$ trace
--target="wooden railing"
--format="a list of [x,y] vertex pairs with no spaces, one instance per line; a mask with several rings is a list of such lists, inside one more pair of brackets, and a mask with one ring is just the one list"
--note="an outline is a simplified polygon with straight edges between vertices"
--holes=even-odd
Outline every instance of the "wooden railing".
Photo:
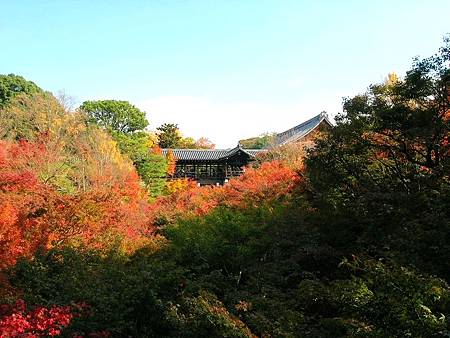
[[178,172],[174,174],[171,178],[188,178],[196,180],[197,179],[203,179],[220,180],[229,179],[229,178],[241,176],[244,172],[244,170],[233,170],[231,171],[226,173],[222,173],[214,175],[211,175],[207,173],[182,173]]

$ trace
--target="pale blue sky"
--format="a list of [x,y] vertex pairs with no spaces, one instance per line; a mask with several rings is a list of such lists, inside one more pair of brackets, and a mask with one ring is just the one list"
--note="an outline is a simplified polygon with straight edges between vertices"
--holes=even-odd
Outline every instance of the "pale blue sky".
[[255,0],[251,1],[180,1],[158,0],[150,1],[0,0],[0,73],[16,73],[33,81],[43,88],[55,92],[63,90],[79,103],[88,99],[117,99],[128,100],[147,112],[152,129],[164,122],[177,122],[185,133],[195,137],[206,136],[223,148],[234,146],[238,139],[270,131],[282,131],[324,110],[333,115],[340,110],[341,96],[350,96],[362,91],[371,83],[382,81],[388,72],[395,71],[401,75],[409,68],[413,56],[430,56],[441,46],[443,35],[450,32],[450,1],[349,1],[274,1]]

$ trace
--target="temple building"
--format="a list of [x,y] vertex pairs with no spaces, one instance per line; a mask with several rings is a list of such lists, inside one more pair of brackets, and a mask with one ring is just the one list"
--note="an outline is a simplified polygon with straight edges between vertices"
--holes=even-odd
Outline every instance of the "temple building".
[[271,148],[291,143],[299,142],[312,137],[317,132],[332,125],[324,112],[290,129],[275,135],[274,143],[265,149],[244,149],[239,143],[235,148],[229,149],[163,149],[163,154],[167,156],[168,152],[172,151],[176,161],[176,165],[175,172],[172,178],[188,178],[197,181],[199,185],[220,185],[226,183],[230,178],[239,176],[244,172],[247,165],[254,160],[258,153],[267,151]]
[[[257,153],[264,150],[258,149],[244,149],[239,145],[232,149],[221,150],[219,149],[172,149],[176,162],[175,172],[172,178],[189,178],[195,180],[201,185],[213,185],[222,184],[228,181],[231,177],[239,176],[243,173],[247,164],[254,159]],[[163,154],[167,155],[169,149],[163,149]]]

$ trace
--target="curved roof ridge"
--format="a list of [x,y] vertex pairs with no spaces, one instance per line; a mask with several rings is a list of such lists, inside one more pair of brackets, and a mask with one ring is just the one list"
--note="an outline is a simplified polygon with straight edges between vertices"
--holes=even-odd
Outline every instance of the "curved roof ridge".
[[332,124],[328,118],[327,114],[325,112],[321,112],[321,113],[313,117],[308,120],[303,122],[296,126],[276,135],[276,145],[281,145],[295,140],[308,134],[313,130],[323,121],[325,121],[331,126]]

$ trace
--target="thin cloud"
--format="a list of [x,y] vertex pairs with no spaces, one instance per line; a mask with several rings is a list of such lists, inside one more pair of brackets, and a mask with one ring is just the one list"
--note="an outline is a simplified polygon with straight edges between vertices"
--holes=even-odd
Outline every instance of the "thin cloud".
[[226,102],[198,96],[168,96],[154,97],[134,104],[139,108],[147,112],[147,116],[153,129],[164,123],[177,123],[184,134],[195,138],[206,137],[220,148],[234,147],[240,139],[256,136],[266,132],[279,132],[289,128],[325,110],[333,114],[339,110],[342,98],[342,93],[328,93],[290,104],[271,104],[248,101]]

